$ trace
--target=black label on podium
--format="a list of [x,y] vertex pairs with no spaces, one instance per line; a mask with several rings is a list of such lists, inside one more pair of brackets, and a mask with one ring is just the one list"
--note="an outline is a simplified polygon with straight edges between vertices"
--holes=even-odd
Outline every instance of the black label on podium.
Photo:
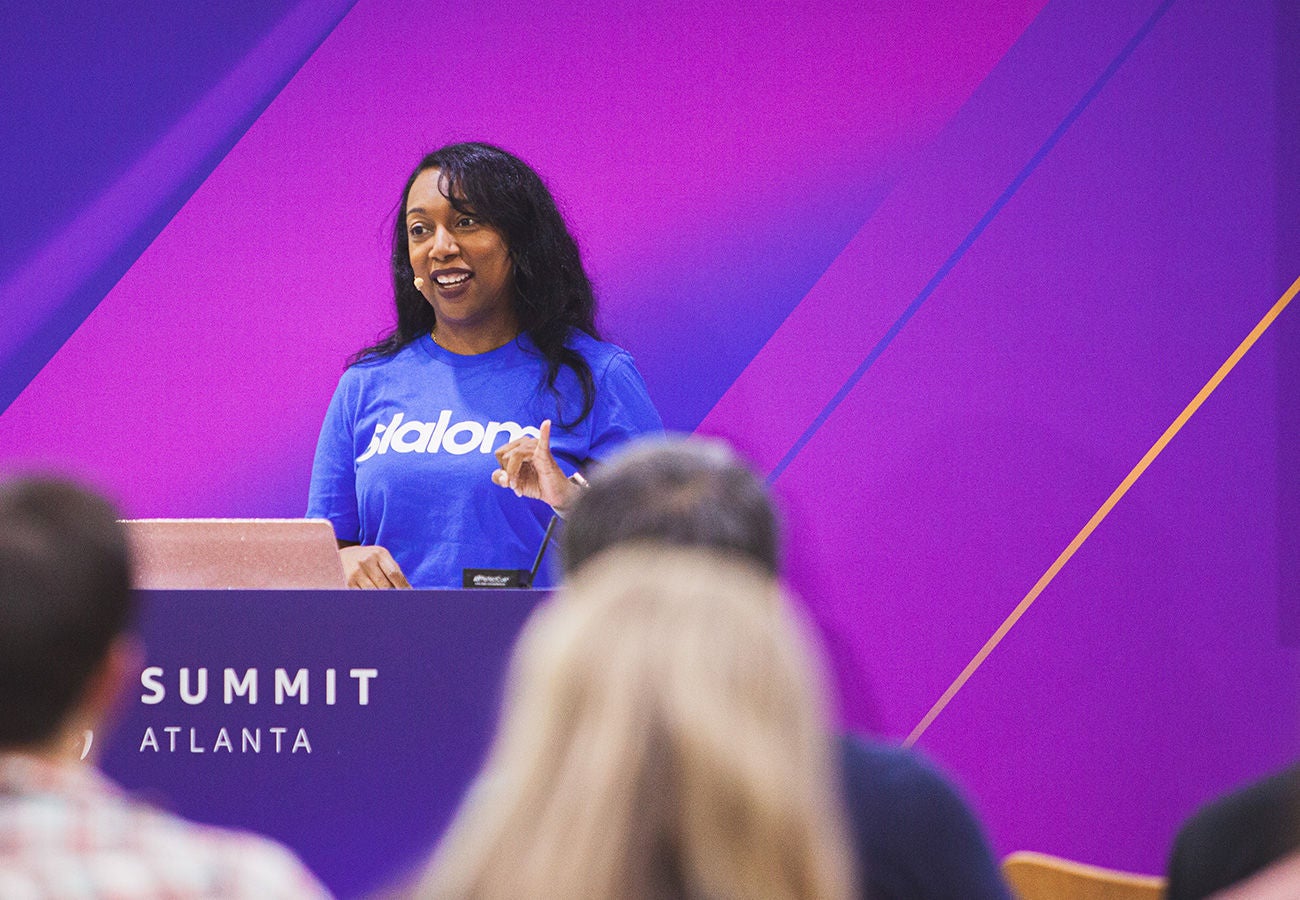
[[511,569],[493,569],[467,568],[462,570],[462,586],[467,589],[519,588],[528,587],[530,574],[529,570]]

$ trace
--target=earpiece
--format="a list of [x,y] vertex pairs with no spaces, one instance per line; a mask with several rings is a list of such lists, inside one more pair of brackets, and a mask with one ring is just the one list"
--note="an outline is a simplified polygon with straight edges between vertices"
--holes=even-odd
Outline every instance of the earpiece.
[[417,290],[422,290],[425,284],[425,280],[419,276],[414,279],[414,285]]

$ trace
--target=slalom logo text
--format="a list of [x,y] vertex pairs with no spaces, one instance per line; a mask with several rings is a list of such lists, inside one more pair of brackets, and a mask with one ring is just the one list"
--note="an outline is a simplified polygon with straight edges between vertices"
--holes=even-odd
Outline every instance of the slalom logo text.
[[493,452],[499,444],[504,444],[523,436],[539,437],[540,433],[537,427],[521,425],[515,422],[489,422],[485,424],[473,421],[463,421],[451,424],[452,410],[442,410],[436,422],[404,421],[404,413],[397,412],[387,424],[378,424],[366,450],[356,461],[362,462],[377,454],[381,455],[390,451],[398,453],[435,453],[441,451],[455,455],[467,454],[476,450],[485,454]]

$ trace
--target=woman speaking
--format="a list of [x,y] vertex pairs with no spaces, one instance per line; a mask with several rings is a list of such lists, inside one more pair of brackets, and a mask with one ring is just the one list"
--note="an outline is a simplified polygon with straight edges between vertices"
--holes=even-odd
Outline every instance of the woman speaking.
[[[593,292],[574,241],[542,180],[521,159],[488,144],[466,143],[447,146],[423,158],[406,182],[394,230],[392,268],[397,323],[391,334],[352,357],[327,410],[312,470],[307,516],[328,518],[334,526],[349,585],[357,587],[461,587],[466,570],[526,568],[533,561],[552,515],[562,513],[580,487],[569,477],[638,435],[662,431],[662,424],[629,354],[597,337]],[[544,567],[538,585],[552,581]]]

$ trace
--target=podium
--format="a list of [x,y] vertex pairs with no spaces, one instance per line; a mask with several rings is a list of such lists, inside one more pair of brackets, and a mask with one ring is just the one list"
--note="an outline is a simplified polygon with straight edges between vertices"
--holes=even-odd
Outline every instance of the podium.
[[497,721],[504,672],[511,647],[532,609],[546,596],[544,591],[139,590],[146,668],[110,734],[96,737],[104,749],[100,762],[107,773],[141,798],[197,821],[258,831],[288,844],[339,897],[357,897],[394,882],[425,861],[482,762]]

